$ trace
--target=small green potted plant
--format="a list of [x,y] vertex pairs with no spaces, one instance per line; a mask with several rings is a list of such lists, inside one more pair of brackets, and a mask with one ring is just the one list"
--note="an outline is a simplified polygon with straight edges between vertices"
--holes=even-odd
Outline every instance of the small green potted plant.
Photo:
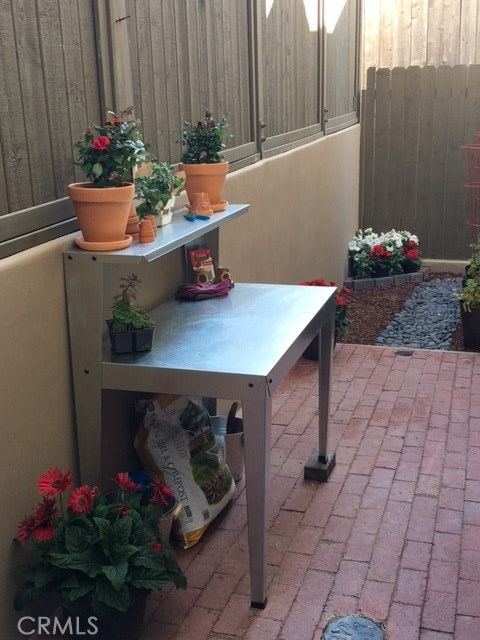
[[114,296],[112,307],[112,317],[107,322],[112,349],[116,354],[135,352],[151,351],[153,339],[155,324],[151,317],[139,305],[134,302],[137,296],[137,288],[141,282],[136,274],[132,273],[128,276],[121,278],[122,283],[120,287],[121,293]]
[[156,158],[150,164],[150,174],[146,175],[141,175],[135,178],[135,201],[137,214],[140,220],[150,215],[157,217],[157,226],[163,226],[171,222],[172,212],[176,197],[182,190],[185,181],[184,172],[175,172],[174,166],[165,162],[159,164]]
[[99,251],[117,249],[127,246],[132,240],[125,232],[134,194],[132,172],[135,167],[146,160],[148,146],[143,143],[140,132],[140,121],[129,119],[133,108],[131,107],[118,114],[108,110],[104,123],[87,129],[80,140],[74,144],[78,154],[75,164],[81,168],[89,182],[72,183],[67,188],[77,216],[82,235],[74,240],[81,248]]
[[151,490],[147,493],[126,473],[118,473],[112,479],[117,487],[116,493],[102,495],[96,487],[84,485],[72,490],[67,501],[65,494],[73,487],[70,472],[52,468],[40,476],[37,486],[44,499],[19,523],[16,540],[34,553],[28,557],[28,563],[20,567],[24,580],[14,600],[15,609],[19,611],[43,594],[54,594],[63,614],[58,619],[56,614],[51,619],[56,628],[49,631],[86,636],[90,635],[107,640],[130,640],[140,635],[148,592],[162,590],[171,585],[186,589],[186,580],[179,567],[173,550],[166,539],[159,534],[158,524],[165,500],[165,485],[157,479],[151,480]]
[[228,203],[222,199],[222,193],[228,168],[228,163],[224,158],[223,151],[226,147],[224,140],[232,135],[228,131],[229,125],[224,117],[220,121],[215,121],[210,110],[206,109],[204,117],[196,122],[192,121],[185,121],[179,142],[185,147],[181,157],[180,169],[186,172],[186,180],[185,187],[191,205],[194,201],[194,193],[207,193],[214,212],[224,211]]

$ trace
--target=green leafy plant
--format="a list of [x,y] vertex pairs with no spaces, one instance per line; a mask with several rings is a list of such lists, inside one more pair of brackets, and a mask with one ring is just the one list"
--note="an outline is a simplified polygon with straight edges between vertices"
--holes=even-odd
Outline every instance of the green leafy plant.
[[469,312],[473,309],[480,308],[480,235],[478,241],[470,246],[472,250],[472,255],[469,263],[466,269],[466,279],[464,280],[462,289],[459,294],[454,294],[460,301],[465,312]]
[[112,111],[107,111],[106,119],[103,125],[94,125],[94,130],[88,128],[79,141],[74,145],[78,153],[78,160],[74,163],[80,167],[86,176],[95,187],[112,187],[121,186],[131,179],[131,170],[146,160],[147,152],[147,147],[143,142],[139,130],[140,120],[127,120],[134,108],[130,107],[117,115]]
[[112,479],[118,488],[115,495],[102,496],[96,487],[82,485],[71,492],[67,506],[63,502],[63,496],[73,484],[69,473],[53,467],[40,477],[36,485],[44,498],[29,516],[25,517],[19,524],[16,539],[34,552],[36,559],[33,564],[23,565],[20,569],[25,581],[15,597],[14,606],[19,611],[42,593],[51,592],[56,594],[64,611],[70,614],[91,613],[101,620],[107,620],[130,609],[139,595],[163,589],[172,584],[179,588],[186,588],[186,580],[178,566],[174,552],[166,540],[161,539],[158,529],[158,521],[166,503],[173,495],[170,489],[154,477],[147,493],[125,473],[119,473]]
[[186,164],[196,164],[203,163],[210,164],[224,162],[224,157],[222,152],[226,147],[224,140],[232,136],[228,131],[229,125],[224,117],[219,121],[215,121],[212,117],[211,111],[207,109],[203,118],[195,123],[192,121],[185,121],[179,142],[186,147],[181,156],[181,161]]
[[121,278],[122,283],[120,286],[121,293],[113,297],[114,301],[112,305],[112,317],[107,323],[111,331],[115,333],[123,332],[135,329],[150,329],[154,327],[155,323],[148,314],[137,304],[133,302],[137,296],[137,288],[141,281],[136,274],[133,273],[128,276]]
[[140,204],[135,208],[140,219],[148,215],[156,215],[164,209],[170,199],[178,194],[181,190],[185,181],[186,180],[175,172],[174,166],[167,163],[159,163],[154,159],[151,167],[152,171],[150,176],[141,176],[135,179],[135,198],[141,200]]
[[[347,306],[350,301],[348,297],[350,291],[347,287],[343,286],[338,292],[336,298],[335,329],[336,333],[340,335],[346,335],[348,332],[348,325],[350,321],[347,315]],[[321,286],[336,287],[337,285],[333,282],[325,281],[322,277],[314,280],[301,282],[300,284],[304,286]]]

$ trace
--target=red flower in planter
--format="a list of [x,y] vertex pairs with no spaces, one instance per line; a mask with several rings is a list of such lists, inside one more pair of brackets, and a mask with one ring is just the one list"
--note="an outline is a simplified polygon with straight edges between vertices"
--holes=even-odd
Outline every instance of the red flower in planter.
[[71,471],[62,472],[57,468],[55,467],[48,470],[48,471],[41,475],[37,482],[37,485],[40,493],[52,496],[58,495],[66,491],[72,485],[72,480],[70,476]]

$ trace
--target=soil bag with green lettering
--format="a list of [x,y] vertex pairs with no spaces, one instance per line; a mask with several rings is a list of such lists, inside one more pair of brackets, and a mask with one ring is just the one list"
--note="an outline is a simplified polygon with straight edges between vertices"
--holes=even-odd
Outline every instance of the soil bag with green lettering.
[[208,412],[198,399],[185,396],[159,394],[154,398],[138,401],[137,410],[143,411],[143,419],[135,437],[135,447],[145,468],[155,473],[174,490],[176,500],[184,506],[175,524],[175,533],[184,548],[192,547],[201,537],[208,526],[230,501],[235,491],[235,483],[214,434]]

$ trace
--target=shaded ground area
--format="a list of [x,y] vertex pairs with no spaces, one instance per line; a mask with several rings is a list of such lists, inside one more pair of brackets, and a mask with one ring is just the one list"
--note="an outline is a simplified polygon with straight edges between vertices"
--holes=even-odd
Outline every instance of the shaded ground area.
[[[374,345],[376,338],[390,322],[394,317],[394,315],[402,310],[405,301],[410,298],[414,289],[419,284],[405,284],[401,285],[352,292],[350,296],[350,303],[348,307],[348,316],[350,320],[348,336],[339,336],[338,342],[354,344]],[[450,350],[459,351],[464,350],[461,326],[459,324],[453,335]],[[429,279],[442,278],[454,279],[462,275],[446,272],[432,275]]]

